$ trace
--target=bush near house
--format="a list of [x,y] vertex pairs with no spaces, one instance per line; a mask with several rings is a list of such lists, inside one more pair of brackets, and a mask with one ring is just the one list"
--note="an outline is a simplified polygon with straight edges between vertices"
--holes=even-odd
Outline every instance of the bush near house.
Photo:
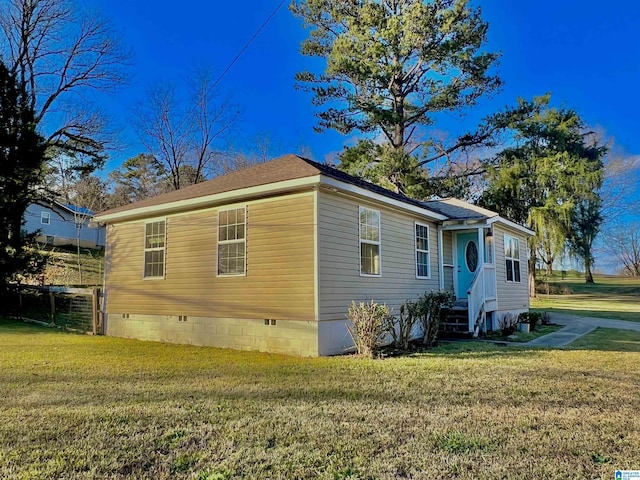
[[505,313],[500,319],[498,323],[498,327],[501,332],[502,336],[506,337],[514,334],[517,326],[519,322],[518,316],[511,313]]
[[518,323],[528,323],[530,327],[528,328],[531,332],[535,330],[538,324],[543,324],[543,313],[539,312],[533,312],[523,312],[518,315]]
[[386,305],[379,305],[372,300],[371,303],[361,303],[357,305],[353,301],[346,316],[352,321],[352,326],[348,327],[358,353],[371,358],[388,338],[391,337],[393,346],[398,349],[405,351],[409,349],[410,343],[415,334],[415,328],[418,324],[422,326],[423,342],[424,346],[434,346],[438,333],[442,308],[452,307],[455,297],[453,293],[445,290],[426,292],[415,301],[407,300],[400,308],[399,315],[394,316]]
[[386,333],[388,332],[388,326],[391,320],[391,310],[386,304],[380,305],[371,300],[371,303],[361,302],[358,304],[352,302],[348,309],[347,318],[351,321],[351,325],[347,326],[349,332],[352,338],[358,354],[367,357],[372,358],[382,344]]

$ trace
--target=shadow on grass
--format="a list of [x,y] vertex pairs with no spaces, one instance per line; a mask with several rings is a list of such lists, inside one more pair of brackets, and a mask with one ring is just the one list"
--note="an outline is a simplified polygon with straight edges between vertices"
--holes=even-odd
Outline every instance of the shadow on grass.
[[[84,333],[64,329],[64,325],[59,324],[55,325],[43,325],[39,323],[32,323],[28,321],[25,321],[3,317],[0,317],[0,334],[5,335],[19,335],[28,336],[46,334],[64,334],[77,336],[78,335],[85,335]],[[46,323],[46,321],[38,320],[39,322]]]

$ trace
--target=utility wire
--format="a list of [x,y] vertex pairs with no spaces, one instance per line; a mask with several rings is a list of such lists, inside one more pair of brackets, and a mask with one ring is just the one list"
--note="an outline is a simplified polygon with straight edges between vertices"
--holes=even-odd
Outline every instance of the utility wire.
[[240,51],[236,56],[217,79],[212,86],[211,89],[212,91],[228,72],[237,61],[244,53],[279,10],[285,2],[285,0],[282,0],[274,10],[267,18]]

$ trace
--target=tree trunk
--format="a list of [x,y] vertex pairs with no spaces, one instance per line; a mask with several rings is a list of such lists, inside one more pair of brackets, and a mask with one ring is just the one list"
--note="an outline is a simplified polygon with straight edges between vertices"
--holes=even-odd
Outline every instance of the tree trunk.
[[592,263],[591,259],[584,258],[585,274],[585,283],[590,284],[595,284],[591,270]]
[[546,272],[547,276],[552,276],[553,272],[553,261],[551,258],[551,260],[546,262]]

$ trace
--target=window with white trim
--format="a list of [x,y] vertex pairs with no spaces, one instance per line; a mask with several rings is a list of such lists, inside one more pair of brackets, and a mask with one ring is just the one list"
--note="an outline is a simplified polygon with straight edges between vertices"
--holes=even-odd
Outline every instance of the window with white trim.
[[426,225],[415,222],[415,238],[416,260],[416,278],[430,278],[430,266],[429,243],[429,227]]
[[363,207],[359,207],[359,228],[360,250],[360,275],[381,276],[380,263],[380,248],[381,244],[380,225],[380,213],[381,212]]
[[41,224],[45,225],[49,225],[50,223],[50,212],[45,211],[41,211],[41,216],[40,214],[41,220]]
[[220,211],[218,215],[218,275],[245,275],[246,271],[246,209],[243,207],[235,209]]
[[150,222],[145,224],[144,266],[144,278],[164,278],[165,270],[165,257],[166,235],[166,220]]
[[506,282],[521,282],[520,265],[520,257],[519,240],[516,238],[506,234],[504,236],[505,262],[506,264]]

